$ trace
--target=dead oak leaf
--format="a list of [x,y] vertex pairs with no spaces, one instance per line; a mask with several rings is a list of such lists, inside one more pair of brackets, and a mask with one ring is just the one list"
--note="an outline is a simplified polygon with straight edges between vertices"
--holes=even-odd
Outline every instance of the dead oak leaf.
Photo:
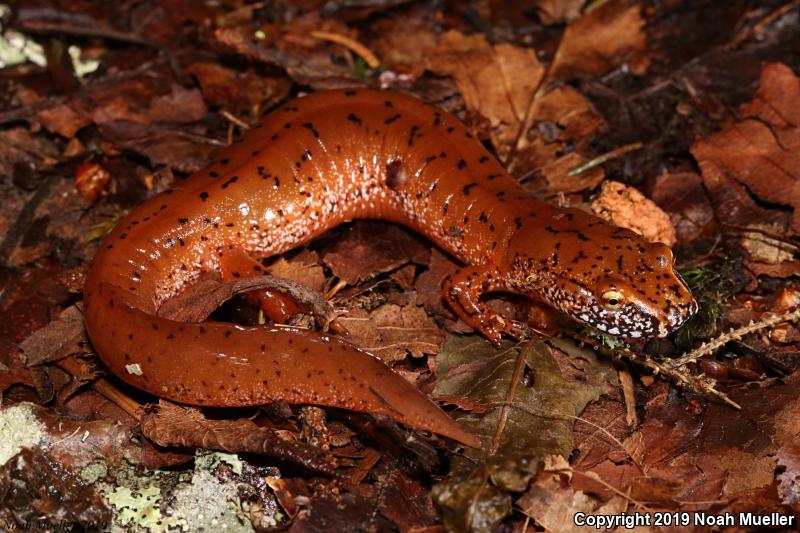
[[268,270],[271,275],[290,279],[307,286],[316,291],[323,292],[326,284],[327,279],[323,268],[320,264],[320,260],[317,252],[306,249],[303,249],[297,253],[290,256],[289,258],[282,256],[277,259],[269,265]]
[[[753,100],[741,107],[741,120],[730,125],[724,130],[696,143],[691,150],[701,169],[704,183],[719,221],[730,230],[741,232],[740,241],[747,254],[747,267],[757,275],[763,274],[775,277],[784,277],[796,274],[799,262],[793,259],[795,249],[787,241],[788,237],[800,235],[800,130],[796,124],[799,119],[795,104],[800,98],[800,80],[788,67],[778,64],[764,66],[759,89]],[[792,207],[792,212],[759,206],[751,195],[765,202]]]
[[438,74],[450,76],[454,79],[469,111],[475,117],[488,121],[491,139],[500,160],[504,162],[510,172],[516,175],[528,175],[536,171],[543,176],[546,192],[582,190],[597,185],[604,175],[598,166],[574,178],[567,177],[567,171],[588,161],[582,153],[589,153],[588,143],[605,123],[580,93],[569,87],[557,87],[548,91],[542,90],[545,74],[545,70],[532,49],[518,47],[510,44],[491,45],[481,34],[466,36],[454,30],[442,35],[436,48],[431,52],[428,62],[428,69]]
[[603,74],[624,64],[633,74],[643,74],[651,62],[644,30],[645,22],[641,15],[641,5],[631,4],[623,0],[613,0],[586,14],[567,27],[550,68],[550,77],[554,80],[565,80],[577,77],[591,77]]
[[368,221],[360,221],[349,227],[344,235],[322,253],[322,260],[336,276],[352,285],[371,278],[378,274],[394,270],[408,263],[426,264],[430,256],[429,247],[399,227]]
[[800,119],[796,110],[800,95],[800,79],[785,65],[772,64],[764,67],[758,92],[752,101],[741,108],[743,118],[723,131],[695,144],[692,148],[692,153],[697,160],[704,176],[720,174],[730,177],[743,185],[762,201],[791,206],[793,210],[789,229],[792,235],[800,235],[800,155]]
[[488,119],[493,128],[502,125],[517,125],[524,121],[533,96],[542,81],[545,71],[532,49],[521,48],[509,44],[491,45],[482,34],[466,35],[452,29],[440,36],[438,46],[431,52],[428,62],[428,69],[439,74],[453,77],[470,111],[479,114]]
[[79,344],[87,342],[87,338],[85,332],[83,315],[76,306],[71,306],[62,312],[59,317],[38,330],[21,342],[19,346],[24,356],[26,366],[31,366],[57,360],[65,356],[80,350]]
[[350,332],[350,340],[356,345],[376,355],[385,361],[403,360],[408,352],[413,356],[436,353],[444,337],[437,325],[425,312],[423,308],[413,304],[402,306],[391,304],[385,304],[370,312],[363,310],[353,310],[351,316],[340,319]]
[[536,480],[526,492],[516,502],[516,506],[520,508],[525,515],[532,518],[547,531],[557,533],[578,533],[586,528],[574,524],[573,517],[580,512],[587,514],[593,513],[595,506],[593,500],[585,493],[562,487],[561,477],[557,474],[547,472],[539,475]]

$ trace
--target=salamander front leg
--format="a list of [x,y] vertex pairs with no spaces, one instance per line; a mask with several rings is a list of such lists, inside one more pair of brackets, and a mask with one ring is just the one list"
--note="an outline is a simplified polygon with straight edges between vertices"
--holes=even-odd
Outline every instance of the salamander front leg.
[[497,269],[484,267],[465,267],[448,276],[443,283],[443,294],[446,301],[461,319],[471,327],[477,330],[496,346],[500,345],[503,333],[520,340],[529,336],[529,328],[521,322],[503,317],[491,309],[487,305],[480,301],[482,295],[489,292],[507,290],[503,277]]

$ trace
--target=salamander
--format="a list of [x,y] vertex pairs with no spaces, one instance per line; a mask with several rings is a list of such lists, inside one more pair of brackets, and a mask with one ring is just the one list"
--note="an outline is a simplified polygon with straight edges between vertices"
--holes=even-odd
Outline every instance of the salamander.
[[319,92],[290,101],[266,116],[239,141],[219,153],[208,167],[130,212],[103,241],[87,275],[84,296],[87,330],[97,353],[111,371],[127,383],[166,399],[203,406],[246,406],[276,401],[337,407],[388,416],[408,426],[437,433],[472,446],[480,444],[417,389],[376,358],[336,336],[296,328],[246,327],[220,322],[177,322],[158,315],[161,305],[208,272],[227,271],[235,276],[252,276],[259,272],[259,259],[286,251],[352,219],[379,219],[402,224],[425,236],[465,265],[443,282],[443,297],[458,316],[492,342],[498,344],[503,334],[520,338],[525,325],[493,313],[480,299],[484,293],[498,291],[517,293],[542,301],[593,328],[624,337],[664,336],[682,324],[698,307],[689,289],[674,269],[671,250],[574,208],[559,208],[532,198],[456,117],[403,93],[361,89]]

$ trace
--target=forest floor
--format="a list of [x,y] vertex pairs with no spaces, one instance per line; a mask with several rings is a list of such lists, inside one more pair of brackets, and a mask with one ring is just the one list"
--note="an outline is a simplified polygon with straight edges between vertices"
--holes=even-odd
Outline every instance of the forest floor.
[[[800,512],[800,90],[800,1],[568,0],[425,2],[394,0],[268,2],[167,0],[132,2],[27,0],[0,4],[0,285],[0,523],[13,527],[108,529],[139,531],[197,530],[258,531],[588,531],[601,515],[609,531],[624,531],[638,512],[637,531],[748,531],[761,524],[796,531]],[[670,245],[701,311],[672,336],[629,345],[566,322],[559,332],[496,348],[458,319],[441,299],[440,283],[459,263],[416,233],[382,221],[354,222],[267,263],[270,273],[300,282],[349,312],[341,319],[355,345],[366,348],[435,400],[485,444],[477,451],[353,412],[282,405],[204,413],[170,404],[126,386],[103,369],[85,335],[81,305],[84,277],[102,238],[127,211],[204,167],[210,155],[238,139],[260,118],[293,96],[325,89],[369,87],[405,91],[458,116],[533,196],[558,205],[579,207]],[[289,458],[236,446],[265,432],[326,454],[335,472],[327,475]],[[524,319],[531,311],[523,300],[499,294],[489,302],[504,315]],[[241,301],[227,304],[220,317],[247,321],[249,307]],[[154,435],[165,435],[192,446],[158,446]]]

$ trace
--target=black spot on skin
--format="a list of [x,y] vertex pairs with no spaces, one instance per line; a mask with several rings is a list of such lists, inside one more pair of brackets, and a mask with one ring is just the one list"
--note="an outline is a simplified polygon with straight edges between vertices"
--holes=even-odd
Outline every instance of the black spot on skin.
[[127,238],[127,234],[126,233],[122,233],[121,235],[120,233],[119,239],[121,240],[125,240]]
[[264,166],[257,166],[257,174],[263,179],[267,179],[269,178],[271,174],[267,172]]
[[351,122],[360,126],[362,125],[362,121],[360,117],[359,117],[353,113],[349,113],[347,116],[347,120]]
[[467,196],[470,194],[470,189],[478,185],[477,184],[473,182],[468,184],[463,188],[463,193],[466,197]]
[[223,183],[221,189],[225,189],[229,186],[237,182],[239,178],[238,176],[232,176],[230,179]]
[[484,223],[488,222],[488,217],[486,213],[482,211],[478,219],[479,221]]
[[501,174],[491,174],[487,176],[487,180],[491,181],[501,176]]
[[284,124],[284,128],[286,129],[290,129],[292,126],[293,125],[289,122],[288,122]]
[[219,163],[221,166],[225,166],[229,164],[230,163],[230,159],[228,158],[224,158],[220,160]]
[[496,193],[496,196],[498,200],[503,201],[506,195],[507,194],[503,191]]
[[215,178],[215,179],[219,177],[219,173],[215,171],[210,171],[209,174],[210,177]]
[[347,90],[343,92],[344,95],[350,97],[358,95],[356,90]]
[[224,337],[227,338],[229,338],[230,337],[232,333],[231,330],[226,330],[225,334],[224,332]]
[[419,128],[417,125],[413,125],[411,129],[408,139],[407,144],[408,142],[408,146],[412,146],[414,142],[415,139],[422,136],[423,135],[419,133]]
[[487,162],[489,161],[489,157],[485,155],[484,155],[479,158],[478,162],[482,164]]
[[386,169],[386,184],[390,189],[395,189],[407,181],[407,174],[404,168],[404,166],[401,160],[397,159],[387,164]]
[[445,215],[448,211],[449,207],[449,202],[445,202],[443,205],[443,212]]
[[188,223],[188,218],[183,217],[178,219],[179,224],[184,225]]
[[517,229],[521,229],[523,225],[522,223],[522,219],[519,217],[518,217],[514,219],[515,224]]
[[452,126],[448,127],[446,131],[448,132],[446,133],[451,133],[456,129]]
[[465,160],[461,159],[457,162],[457,167],[459,170],[463,170],[467,165]]
[[320,138],[320,134],[319,133],[315,128],[312,122],[307,122],[302,124],[303,127],[307,129],[312,133],[315,138]]
[[273,134],[270,138],[271,141],[274,141],[278,139],[279,137],[279,135],[277,134]]
[[389,108],[393,108],[393,104],[391,100],[386,100],[385,102],[384,100],[384,105]]
[[206,201],[208,199],[209,195],[207,192],[201,192],[199,195],[202,201]]
[[577,263],[582,260],[588,258],[588,257],[584,252],[583,250],[579,250],[579,251],[578,255],[574,258],[573,257],[572,263]]

